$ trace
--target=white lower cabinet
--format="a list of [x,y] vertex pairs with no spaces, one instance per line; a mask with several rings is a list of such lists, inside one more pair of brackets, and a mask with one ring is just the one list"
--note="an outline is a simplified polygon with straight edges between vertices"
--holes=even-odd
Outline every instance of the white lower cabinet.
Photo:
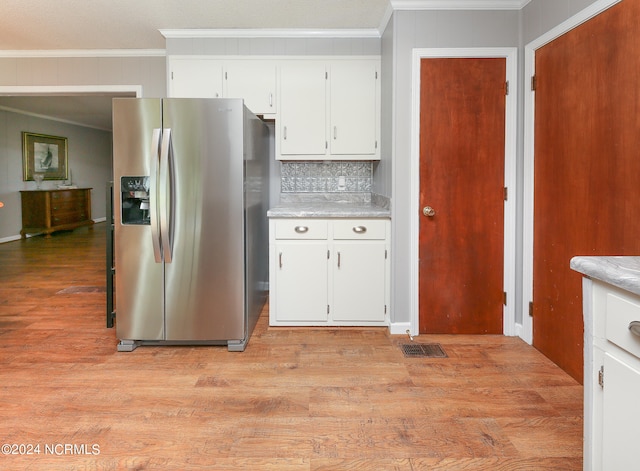
[[584,471],[599,471],[639,469],[637,445],[640,435],[640,409],[637,404],[640,393],[640,336],[633,324],[640,321],[640,296],[596,280],[584,279],[584,291],[585,321],[585,345],[584,412],[585,432]]
[[328,301],[327,280],[328,267],[327,262],[327,244],[323,241],[281,241],[275,245],[276,259],[275,283],[279,289],[271,291],[275,296],[270,304],[277,306],[277,321],[302,321],[307,322],[312,321],[323,322],[327,320]]
[[270,219],[270,325],[388,325],[389,283],[389,239],[390,225],[388,219]]
[[602,446],[603,470],[624,470],[637,469],[640,465],[638,461],[638,441],[640,437],[640,410],[638,406],[638,394],[640,390],[640,371],[610,354],[605,353],[604,360],[603,416],[603,441]]

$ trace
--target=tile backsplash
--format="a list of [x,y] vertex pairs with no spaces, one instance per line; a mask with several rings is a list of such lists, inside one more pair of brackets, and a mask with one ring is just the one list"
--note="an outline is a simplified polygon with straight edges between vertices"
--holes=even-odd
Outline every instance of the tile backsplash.
[[344,192],[357,193],[371,193],[373,164],[369,161],[327,161],[317,162],[283,161],[281,169],[281,193],[340,193]]

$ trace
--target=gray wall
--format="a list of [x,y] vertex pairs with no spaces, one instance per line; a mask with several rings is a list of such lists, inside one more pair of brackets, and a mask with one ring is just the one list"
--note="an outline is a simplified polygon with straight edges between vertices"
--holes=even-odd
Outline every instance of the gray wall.
[[151,56],[149,57],[44,57],[22,58],[0,58],[0,86],[41,86],[48,85],[52,86],[93,85],[142,85],[144,97],[164,97],[166,93],[166,62],[163,56]]
[[[68,137],[69,164],[75,184],[93,187],[92,198],[92,215],[94,219],[105,216],[105,185],[111,178],[111,133],[18,114],[0,111],[0,199],[6,206],[0,209],[0,242],[17,237],[21,227],[20,190],[36,188],[34,182],[23,182],[22,168],[21,131],[37,132]],[[80,86],[113,85],[141,85],[145,97],[164,97],[166,93],[166,61],[164,56],[147,56],[143,57],[54,57],[0,58],[0,86]],[[55,184],[46,181],[43,186]]]
[[380,42],[378,38],[203,38],[201,39],[168,39],[166,43],[167,55],[278,55],[376,55],[380,55]]
[[[392,321],[396,323],[409,323],[411,311],[411,270],[412,262],[410,250],[411,244],[411,176],[412,62],[412,49],[417,48],[488,47],[517,47],[519,43],[519,11],[396,11],[383,37],[383,70],[389,64],[387,55],[391,54],[393,75],[390,87],[393,98],[390,111],[388,101],[383,101],[387,110],[383,109],[383,115],[390,114],[394,129],[391,145],[392,166],[380,166],[375,182],[387,191],[388,181],[392,181],[392,282]],[[385,47],[389,31],[394,40],[391,48]],[[385,91],[389,90],[389,84],[384,82]]]
[[533,0],[519,11],[396,11],[383,33],[381,42],[383,78],[382,87],[382,159],[374,175],[374,192],[392,197],[392,282],[392,321],[396,323],[409,323],[411,302],[410,291],[411,260],[410,245],[411,197],[410,192],[411,172],[411,101],[412,71],[411,56],[413,48],[494,47],[519,47],[518,147],[516,172],[517,176],[516,203],[517,210],[516,247],[516,320],[522,320],[522,258],[523,114],[524,90],[527,81],[524,77],[524,46],[590,5],[597,0]]
[[[36,183],[23,181],[22,140],[21,131],[67,137],[68,164],[74,184],[80,187],[92,187],[92,215],[93,219],[105,217],[106,207],[105,182],[111,178],[111,133],[11,112],[0,110],[0,173],[0,199],[5,205],[0,211],[0,241],[18,237],[21,227],[21,201],[19,191],[35,189]],[[62,181],[44,181],[41,188],[53,188]]]
[[561,23],[597,1],[595,0],[533,0],[525,6],[522,11],[523,20],[522,25],[522,44],[523,46],[538,38]]

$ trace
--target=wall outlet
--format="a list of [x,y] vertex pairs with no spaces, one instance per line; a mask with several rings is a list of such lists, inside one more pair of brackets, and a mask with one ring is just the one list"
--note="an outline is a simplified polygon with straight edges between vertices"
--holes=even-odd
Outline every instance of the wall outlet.
[[346,188],[346,181],[345,176],[339,176],[338,179],[338,189],[341,190],[345,190]]

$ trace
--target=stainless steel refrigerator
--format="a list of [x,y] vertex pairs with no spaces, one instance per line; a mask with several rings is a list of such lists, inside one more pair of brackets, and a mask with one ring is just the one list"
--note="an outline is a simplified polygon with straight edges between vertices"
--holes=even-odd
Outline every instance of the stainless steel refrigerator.
[[226,344],[231,352],[244,350],[266,299],[268,284],[268,234],[266,217],[268,193],[269,130],[266,125],[251,113],[239,99],[147,99],[124,98],[113,100],[113,139],[115,294],[115,320],[119,351],[130,351],[143,344]]

